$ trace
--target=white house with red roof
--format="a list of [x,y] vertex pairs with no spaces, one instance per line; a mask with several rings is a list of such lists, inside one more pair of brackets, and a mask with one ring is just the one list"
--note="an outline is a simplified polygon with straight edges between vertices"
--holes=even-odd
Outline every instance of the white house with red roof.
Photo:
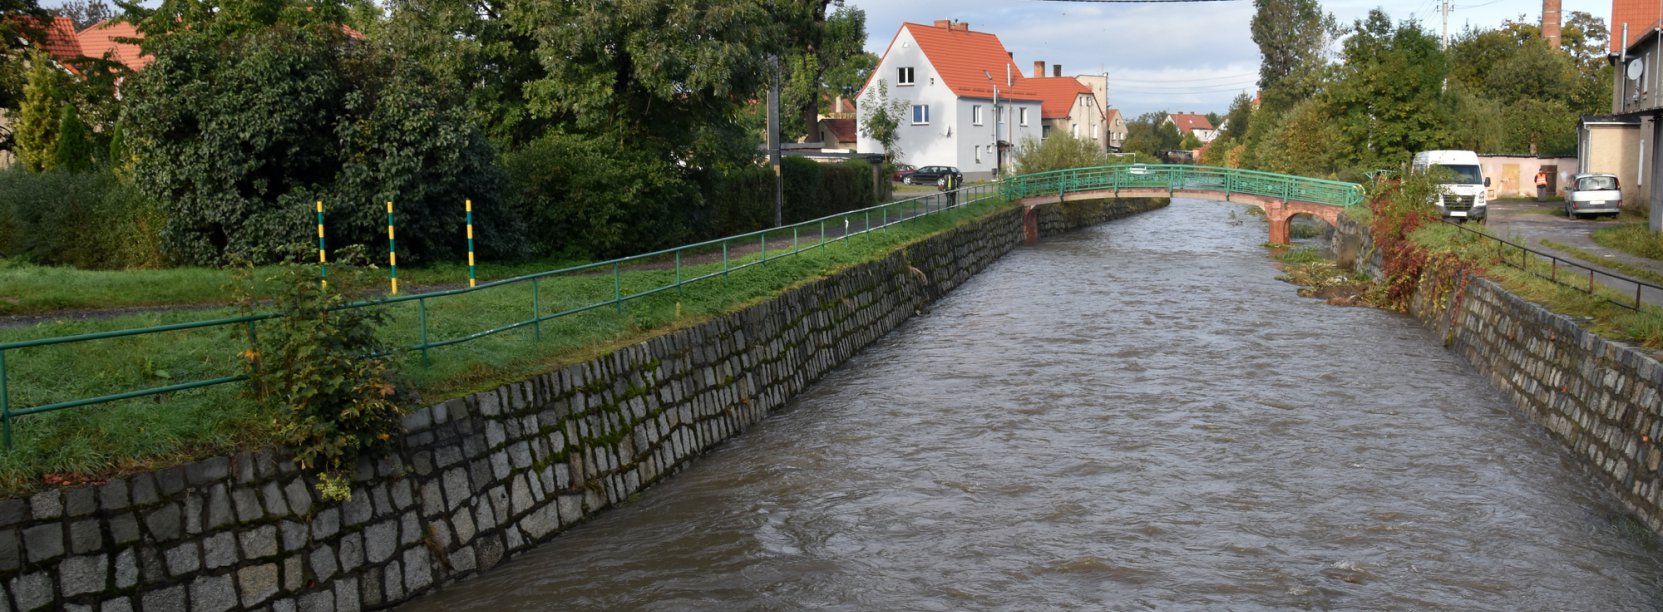
[[1193,135],[1204,144],[1212,142],[1218,135],[1218,131],[1205,115],[1192,113],[1169,113],[1166,120],[1163,124],[1170,123],[1176,126],[1180,135]]
[[[971,31],[967,23],[939,19],[932,25],[903,23],[856,99],[859,109],[880,108],[878,82],[886,84],[888,100],[905,100],[906,106],[896,142],[901,154],[897,161],[918,166],[950,165],[965,173],[992,173],[1002,158],[1007,167],[1012,163],[1010,148],[1030,139],[1037,141],[1042,137],[1042,97],[1023,75],[999,39],[991,33]],[[862,153],[884,153],[881,143],[866,135],[864,111],[861,115],[857,150]]]
[[1066,134],[1070,137],[1089,140],[1106,149],[1107,141],[1105,132],[1106,110],[1092,85],[1088,84],[1087,79],[1100,78],[1106,88],[1106,77],[1086,77],[1062,76],[1062,65],[1053,65],[1053,75],[1045,76],[1046,62],[1034,61],[1034,77],[1026,82],[1040,95],[1042,102],[1042,138],[1048,138],[1056,134]]

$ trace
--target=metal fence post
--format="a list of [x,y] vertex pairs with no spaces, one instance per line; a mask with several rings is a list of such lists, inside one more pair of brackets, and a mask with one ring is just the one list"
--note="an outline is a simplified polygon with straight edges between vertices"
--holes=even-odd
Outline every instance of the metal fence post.
[[531,280],[533,309],[533,315],[532,319],[534,332],[534,340],[541,341],[541,330],[540,326],[542,318],[541,316],[540,297],[538,278],[534,276]]
[[0,349],[0,429],[3,429],[4,447],[9,451],[13,445],[11,415],[9,401],[9,392],[7,386],[7,371],[5,365],[5,350]]
[[430,365],[429,355],[426,298],[419,298],[418,300],[420,349],[422,358],[422,364],[425,368]]
[[619,314],[623,314],[622,306],[621,283],[621,264],[615,261],[613,266],[614,268],[614,299],[616,310]]

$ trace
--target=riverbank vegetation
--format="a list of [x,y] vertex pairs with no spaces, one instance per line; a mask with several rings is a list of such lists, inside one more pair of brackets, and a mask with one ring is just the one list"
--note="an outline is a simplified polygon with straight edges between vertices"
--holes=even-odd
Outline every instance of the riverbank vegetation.
[[[720,275],[722,260],[690,262],[679,272],[685,277],[719,273],[682,291],[672,290],[547,321],[539,325],[430,351],[430,366],[422,366],[420,352],[400,352],[393,361],[397,392],[409,402],[427,404],[516,381],[655,335],[735,310],[789,288],[889,254],[913,242],[1004,209],[1000,200],[989,198],[971,205],[844,238],[832,233],[823,244],[805,231],[795,242],[798,252],[785,255],[794,235],[788,231],[770,237],[769,262]],[[282,411],[246,397],[240,384],[230,384],[15,418],[16,449],[0,453],[0,494],[18,494],[41,486],[279,443],[282,429],[272,426]],[[9,351],[7,358],[12,406],[29,406],[239,373],[243,365],[247,333],[241,325]],[[423,321],[430,341],[455,338],[526,319],[534,299],[528,283],[429,300],[424,316],[415,302],[377,308],[389,318],[377,333],[389,346],[408,347],[421,343]],[[618,289],[627,294],[675,283],[675,269],[650,267],[613,274],[575,274],[542,280],[540,310],[546,314],[608,300]],[[31,327],[0,330],[0,341],[71,335],[239,315],[241,309],[225,309],[185,312],[151,312],[94,320],[55,320]],[[250,269],[250,282],[289,286],[268,277],[281,274],[282,266]],[[760,252],[735,253],[728,266],[757,262]],[[380,272],[369,270],[357,284],[380,282]],[[898,203],[889,215],[892,220],[910,205]],[[332,270],[330,278],[346,280],[345,270]],[[864,217],[850,219],[857,229]]]

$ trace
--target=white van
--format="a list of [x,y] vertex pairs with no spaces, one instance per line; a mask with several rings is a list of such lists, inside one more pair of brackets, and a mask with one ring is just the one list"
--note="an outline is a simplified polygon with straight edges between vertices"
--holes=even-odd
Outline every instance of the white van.
[[1441,195],[1435,203],[1440,216],[1458,220],[1472,219],[1482,222],[1487,214],[1486,190],[1491,181],[1484,177],[1477,154],[1472,151],[1450,150],[1417,152],[1413,158],[1412,173],[1423,174],[1433,166],[1441,167],[1453,175],[1450,182],[1442,184]]

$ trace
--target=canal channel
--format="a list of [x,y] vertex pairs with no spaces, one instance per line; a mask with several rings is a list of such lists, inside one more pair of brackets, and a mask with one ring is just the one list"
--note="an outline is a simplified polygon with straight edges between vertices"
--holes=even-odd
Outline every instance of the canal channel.
[[1654,609],[1663,604],[1663,551],[1563,451],[1507,406],[1490,386],[1411,318],[1374,309],[1335,307],[1297,296],[1264,253],[1265,224],[1238,205],[1180,200],[1165,209],[1051,239],[1015,251],[828,376],[778,414],[628,503],[502,566],[404,606],[411,611],[515,610],[1030,609]]

